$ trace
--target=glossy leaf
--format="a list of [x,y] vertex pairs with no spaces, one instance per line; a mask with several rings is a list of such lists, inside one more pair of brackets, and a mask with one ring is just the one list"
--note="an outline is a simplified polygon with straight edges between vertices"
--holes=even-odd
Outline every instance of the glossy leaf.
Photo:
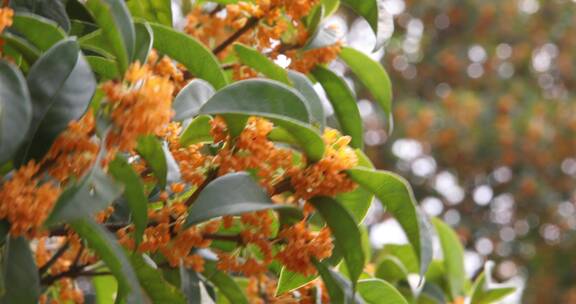
[[312,72],[314,76],[322,85],[334,109],[335,114],[341,126],[343,133],[352,137],[351,146],[358,148],[363,148],[363,130],[362,121],[358,107],[356,103],[356,99],[353,93],[344,80],[333,72],[326,68],[318,66]]
[[96,81],[88,64],[81,54],[77,42],[69,38],[58,43],[49,50],[31,67],[27,80],[32,99],[33,111],[32,124],[27,135],[27,140],[21,155],[22,164],[31,158],[39,159],[46,153],[58,135],[68,126],[69,122],[78,119],[85,113],[96,88]]
[[41,292],[40,287],[40,280],[32,251],[30,249],[28,241],[23,237],[11,238],[6,243],[2,257],[2,275],[4,279],[4,289],[5,293],[0,297],[0,303],[4,304],[17,303],[37,303]]
[[186,119],[191,118],[197,115],[202,105],[214,95],[215,91],[213,87],[206,81],[199,79],[194,79],[187,84],[178,94],[175,98],[172,106],[175,112],[174,120],[182,121]]
[[[117,198],[122,194],[122,187],[104,173],[100,167],[96,165],[79,182],[68,187],[59,197],[51,213],[45,223],[46,226],[50,226],[64,222],[68,222],[82,218],[92,216],[98,212],[103,210],[107,207]],[[96,162],[100,161],[97,158]]]
[[299,273],[290,271],[284,267],[283,267],[280,273],[277,284],[276,295],[281,295],[299,288],[309,283],[318,277],[318,275],[314,275],[306,277]]
[[133,60],[137,60],[141,63],[146,63],[148,56],[152,49],[154,37],[153,36],[153,32],[149,24],[144,22],[138,22],[134,24],[135,30],[135,47],[134,56]]
[[362,241],[361,233],[355,221],[348,211],[334,199],[327,197],[317,197],[309,201],[325,220],[334,238],[336,250],[341,254],[345,262],[353,285],[355,284],[364,268],[365,258],[362,248]]
[[144,190],[144,186],[140,177],[122,156],[118,156],[109,164],[109,171],[112,176],[124,186],[124,190],[123,195],[127,202],[131,212],[131,217],[134,224],[134,239],[137,247],[141,242],[143,234],[148,222],[147,207],[148,200]]
[[10,29],[17,32],[24,37],[30,42],[36,46],[39,50],[43,51],[47,50],[59,41],[65,39],[66,34],[54,21],[35,15],[27,13],[16,13],[13,19],[13,23]]
[[392,88],[389,76],[381,64],[363,53],[350,47],[343,47],[339,56],[350,68],[364,85],[371,93],[375,100],[380,106],[386,114],[387,121],[389,125],[389,132],[392,128],[392,117]]
[[453,299],[464,295],[466,278],[466,275],[464,267],[464,249],[458,236],[448,225],[436,218],[432,218],[432,222],[436,230],[438,237],[439,237],[443,255],[443,261],[450,292]]
[[131,266],[130,262],[123,250],[118,243],[114,236],[103,227],[91,220],[85,219],[81,219],[70,223],[71,228],[83,239],[87,241],[89,247],[101,258],[117,280],[120,290],[127,293],[127,304],[145,303],[136,274]]
[[326,120],[325,116],[324,107],[320,98],[316,92],[311,81],[309,80],[307,76],[297,71],[289,70],[288,75],[293,84],[295,89],[299,91],[303,96],[309,110],[313,124],[319,126],[320,129],[323,130],[326,124]]
[[17,67],[5,60],[0,60],[0,165],[11,159],[23,141],[31,123],[32,115],[32,107],[27,85],[25,80],[22,74]]
[[196,77],[208,81],[214,88],[219,89],[223,87],[227,84],[227,80],[218,60],[204,45],[188,35],[174,30],[174,29],[157,24],[151,24],[154,34],[154,46],[160,53],[168,55],[173,59],[181,63]]
[[220,292],[227,298],[230,303],[239,304],[248,304],[249,302],[246,296],[242,290],[234,280],[234,279],[224,272],[218,270],[216,266],[216,262],[212,261],[206,261],[205,265],[205,269],[203,273],[207,280],[208,280],[217,287]]
[[88,63],[94,72],[102,78],[105,79],[115,79],[120,77],[119,71],[115,61],[104,57],[96,56],[86,56],[85,58]]
[[328,291],[330,298],[330,302],[336,304],[362,304],[365,302],[355,294],[354,290],[351,283],[344,277],[339,273],[332,270],[326,264],[316,261],[315,265]]
[[393,173],[382,171],[373,171],[368,169],[356,168],[347,171],[351,178],[362,187],[375,194],[377,198],[381,201],[386,210],[392,214],[402,227],[415,251],[419,259],[419,265],[420,275],[424,274],[432,258],[432,243],[430,233],[430,225],[425,217],[419,210],[416,205],[413,193],[408,183],[401,177]]
[[166,281],[162,275],[158,268],[154,268],[144,259],[142,255],[138,253],[134,253],[130,258],[131,265],[134,270],[140,284],[146,293],[146,294],[152,303],[160,303],[183,304],[187,302],[183,294],[177,288]]
[[363,298],[367,304],[408,304],[408,302],[402,295],[394,286],[387,282],[383,280],[377,279],[366,279],[358,282],[358,291]]
[[109,47],[113,50],[113,54],[116,58],[120,72],[124,73],[132,60],[134,53],[136,39],[134,26],[130,15],[124,1],[108,0],[87,0],[85,4],[87,8],[96,22],[102,30],[102,35]]
[[133,16],[138,17],[144,18],[148,21],[158,23],[167,26],[172,26],[172,21],[171,0],[128,0],[127,5],[131,12]]
[[291,86],[291,82],[289,78],[286,70],[275,63],[266,56],[259,51],[255,49],[242,44],[235,44],[234,47],[235,52],[239,59],[241,63],[261,73],[269,78],[283,83]]
[[248,173],[242,172],[225,175],[216,179],[211,182],[204,188],[190,208],[188,214],[184,227],[188,227],[214,218],[229,215],[239,215],[245,213],[272,209],[284,214],[290,218],[299,219],[303,217],[301,211],[293,206],[274,204],[266,193]]
[[159,139],[154,136],[151,135],[147,136],[143,136],[138,139],[138,144],[136,150],[138,153],[146,162],[150,167],[154,175],[158,181],[159,187],[163,189],[166,187],[168,174],[168,168],[167,159],[163,149],[162,144]]
[[22,12],[35,14],[54,21],[65,31],[68,32],[70,28],[70,21],[66,13],[66,10],[62,1],[53,0],[49,1],[27,0],[10,0],[9,3],[12,8],[18,13]]
[[359,15],[363,17],[368,22],[376,36],[376,43],[374,50],[379,49],[384,43],[386,38],[390,35],[390,31],[393,31],[394,25],[392,18],[385,7],[385,1],[379,0],[365,0],[361,1],[353,0],[341,0],[342,3],[345,4],[351,8]]
[[180,139],[180,144],[183,146],[187,146],[198,143],[212,141],[212,138],[210,132],[211,126],[210,121],[213,119],[209,116],[205,115],[200,115],[192,120],[186,129],[183,133]]

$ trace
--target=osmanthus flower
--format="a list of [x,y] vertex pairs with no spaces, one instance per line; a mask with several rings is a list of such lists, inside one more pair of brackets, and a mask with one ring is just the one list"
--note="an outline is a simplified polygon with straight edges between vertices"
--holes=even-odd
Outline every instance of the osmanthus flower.
[[0,33],[4,31],[4,30],[12,25],[13,21],[14,12],[11,8],[5,7],[1,8],[0,9]]

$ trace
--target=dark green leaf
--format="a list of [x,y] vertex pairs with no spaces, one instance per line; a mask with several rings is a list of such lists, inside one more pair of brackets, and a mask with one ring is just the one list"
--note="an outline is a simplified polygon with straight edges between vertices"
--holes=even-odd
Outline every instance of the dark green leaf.
[[406,268],[403,264],[401,260],[394,256],[385,256],[379,263],[376,269],[375,273],[375,277],[382,279],[386,281],[394,284],[399,281],[407,278],[408,272]]
[[[82,49],[98,54],[112,60],[115,65],[117,65],[116,58],[114,54],[115,51],[112,44],[109,43],[107,39],[104,35],[102,30],[98,29],[87,34],[79,39],[78,41]],[[115,68],[118,69],[118,67]]]
[[153,267],[146,261],[142,255],[138,253],[134,253],[130,258],[131,264],[142,287],[153,304],[154,303],[161,303],[182,304],[186,303],[184,296],[177,288],[166,281],[159,270],[159,269]]
[[157,24],[151,24],[154,34],[154,46],[160,53],[168,55],[173,59],[181,63],[196,77],[207,81],[214,86],[214,88],[219,89],[223,87],[227,84],[227,80],[218,60],[211,51],[207,49],[204,45],[190,36],[167,27]]
[[15,51],[19,53],[26,62],[30,65],[34,64],[40,55],[40,51],[34,46],[24,39],[15,35],[6,32],[1,34],[0,33],[0,38],[5,42],[5,48],[11,48]]
[[131,263],[113,235],[100,225],[91,220],[86,219],[82,219],[69,223],[72,228],[82,239],[87,241],[88,245],[102,260],[110,270],[117,280],[119,285],[119,289],[127,295],[127,303],[134,304],[145,303],[138,281],[136,274],[130,264]]
[[[46,226],[51,226],[58,223],[67,222],[90,216],[104,209],[108,206],[117,198],[122,194],[122,188],[112,179],[106,175],[98,165],[94,165],[92,169],[86,174],[79,183],[71,185],[62,193],[45,223]],[[96,162],[100,161],[97,158]]]
[[374,50],[379,49],[390,35],[394,28],[394,24],[391,16],[384,6],[385,1],[377,0],[365,0],[361,1],[355,0],[341,0],[341,2],[352,8],[356,13],[364,18],[368,22],[376,36],[376,44]]
[[241,63],[261,73],[269,78],[283,83],[291,86],[291,82],[285,69],[279,66],[271,60],[268,57],[257,50],[242,44],[235,44],[234,49]]
[[366,279],[358,282],[358,291],[362,297],[363,297],[367,304],[408,304],[408,302],[394,286],[387,282],[379,279]]
[[408,183],[401,177],[393,173],[382,171],[374,171],[367,169],[358,168],[349,170],[348,171],[349,176],[362,187],[376,195],[383,205],[397,220],[405,232],[419,259],[420,276],[424,274],[432,257],[432,243],[430,233],[430,225],[427,221],[426,217],[420,212],[416,205],[413,193]]
[[194,79],[185,86],[178,94],[175,98],[172,106],[175,112],[174,120],[181,121],[197,115],[202,105],[213,96],[215,92],[213,87],[206,81],[199,79]]
[[248,173],[241,172],[226,175],[218,178],[208,184],[200,193],[198,197],[189,210],[189,214],[184,227],[188,227],[214,218],[229,215],[238,215],[243,213],[259,211],[269,209],[274,209],[292,218],[302,219],[302,212],[294,206],[274,204],[265,192]]
[[22,164],[32,158],[39,159],[46,153],[58,135],[68,126],[69,122],[80,118],[87,109],[96,88],[96,81],[88,64],[80,52],[77,42],[71,39],[67,39],[56,44],[49,50],[32,66],[28,75],[28,86],[31,94],[33,109],[33,118],[31,127],[27,135],[27,142],[21,155]]
[[213,304],[214,302],[208,293],[206,286],[203,280],[199,274],[191,270],[186,269],[181,264],[180,269],[180,273],[181,289],[186,298],[188,304],[194,304],[198,303],[205,304]]
[[62,0],[45,0],[41,1],[35,0],[10,0],[10,6],[17,12],[26,12],[36,14],[54,21],[67,32],[69,31],[70,27],[70,22],[68,17]]
[[322,216],[326,222],[335,240],[335,245],[337,250],[343,257],[350,275],[353,286],[358,279],[364,268],[365,256],[362,248],[361,233],[356,223],[351,215],[343,206],[333,199],[328,197],[317,197],[309,201]]
[[230,303],[239,304],[247,304],[249,303],[247,298],[242,290],[234,280],[234,279],[224,272],[218,270],[216,266],[216,262],[210,261],[205,261],[205,269],[203,274],[211,283],[215,285],[222,294],[228,299]]
[[163,149],[162,144],[159,139],[154,136],[150,135],[148,136],[143,136],[138,139],[138,145],[136,149],[138,153],[146,162],[150,167],[153,173],[157,179],[159,184],[159,187],[163,189],[166,187],[167,181],[168,170],[167,159]]
[[122,73],[126,71],[134,55],[135,43],[135,29],[130,15],[124,1],[110,0],[87,0],[85,4],[96,22],[102,30],[102,34],[107,44],[113,51],[113,53],[116,58],[119,70]]
[[104,79],[116,79],[120,77],[120,75],[115,61],[104,57],[96,56],[86,56],[85,58],[88,63],[94,72],[98,75]]
[[167,0],[130,0],[126,2],[133,16],[138,17],[142,17],[148,21],[158,23],[167,26],[172,27],[172,19],[171,2],[173,1]]
[[183,146],[187,146],[198,143],[212,141],[212,138],[210,134],[211,124],[210,126],[211,117],[207,115],[200,115],[192,120],[182,135],[180,139],[180,144]]
[[303,74],[292,70],[288,70],[288,76],[293,83],[295,89],[299,91],[304,97],[304,100],[307,104],[311,117],[313,124],[318,126],[322,130],[324,129],[326,122],[324,107],[320,98],[316,92],[311,81],[309,80],[307,76]]
[[340,56],[355,74],[358,78],[371,93],[374,98],[384,111],[389,125],[390,132],[392,128],[392,89],[389,77],[386,71],[380,63],[373,60],[370,57],[359,51],[349,47],[343,47]]
[[149,24],[144,22],[138,22],[134,24],[135,30],[135,42],[134,61],[138,60],[142,64],[147,62],[148,56],[152,49],[154,39],[152,30]]
[[484,265],[484,270],[478,277],[474,283],[471,289],[471,304],[491,304],[496,302],[500,300],[514,292],[515,288],[492,282],[492,270],[494,263],[490,261]]
[[351,146],[358,148],[363,148],[363,130],[362,121],[358,107],[356,103],[356,98],[351,90],[343,79],[328,69],[320,66],[318,66],[312,72],[314,76],[322,85],[334,109],[337,118],[344,134],[352,136]]
[[365,302],[355,294],[352,284],[344,277],[341,274],[330,269],[329,266],[323,263],[315,261],[315,265],[328,291],[330,298],[330,303],[339,304],[362,304]]
[[276,291],[276,295],[281,295],[299,288],[309,283],[315,279],[318,275],[314,275],[306,277],[298,273],[290,271],[283,267],[279,275],[277,287]]
[[42,51],[46,51],[47,50],[59,41],[65,39],[66,33],[51,20],[35,15],[27,13],[17,13],[14,17],[13,24],[9,29],[15,31],[24,37]]
[[132,218],[135,228],[134,235],[134,239],[137,247],[139,245],[148,222],[147,213],[147,206],[148,200],[144,191],[144,186],[140,177],[122,156],[118,156],[109,164],[109,172],[115,179],[123,184],[124,188],[124,197],[128,203],[131,212]]
[[307,30],[308,33],[315,33],[324,15],[325,7],[324,5],[320,4],[321,5],[316,5],[311,11],[308,16],[305,17],[305,23]]
[[0,60],[0,165],[10,160],[21,144],[24,140],[32,119],[32,107],[27,85],[25,80],[22,74],[17,67],[5,60]]
[[2,275],[4,279],[4,287],[5,293],[0,299],[0,303],[4,304],[19,303],[37,303],[40,293],[40,281],[33,254],[30,249],[28,241],[22,237],[17,238],[10,238],[7,242],[2,257]]
[[[350,213],[359,225],[364,219],[372,203],[374,195],[372,193],[361,187],[359,187],[352,191],[340,194],[335,199],[342,204]],[[357,149],[355,151],[358,158],[358,166],[367,168],[372,169],[373,165],[366,155],[361,151],[361,150]]]
[[466,277],[464,266],[464,250],[458,235],[446,224],[436,218],[432,218],[432,222],[436,230],[438,236],[440,240],[440,244],[442,249],[444,268],[446,273],[446,277],[452,298],[455,299],[460,296],[464,296]]

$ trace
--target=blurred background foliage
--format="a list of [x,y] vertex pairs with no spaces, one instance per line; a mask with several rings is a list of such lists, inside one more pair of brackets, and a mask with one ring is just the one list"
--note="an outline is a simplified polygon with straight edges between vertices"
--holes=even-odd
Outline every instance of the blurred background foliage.
[[[385,5],[396,27],[384,50],[372,54],[373,37],[358,35],[367,24],[344,11],[331,20],[341,29],[350,45],[363,50],[384,63],[394,86],[395,129],[389,137],[382,117],[360,84],[337,62],[331,67],[341,72],[364,100],[359,104],[365,123],[365,138],[369,155],[379,168],[395,171],[409,179],[425,212],[442,218],[456,229],[466,246],[466,266],[469,274],[474,275],[485,260],[496,261],[495,275],[502,281],[511,280],[524,287],[521,295],[509,301],[527,303],[576,303],[576,260],[574,256],[576,249],[576,107],[575,96],[576,0],[443,0],[439,1],[385,0]],[[381,210],[374,210],[370,218],[372,244],[379,248],[383,243],[404,241],[389,234],[394,224]]]

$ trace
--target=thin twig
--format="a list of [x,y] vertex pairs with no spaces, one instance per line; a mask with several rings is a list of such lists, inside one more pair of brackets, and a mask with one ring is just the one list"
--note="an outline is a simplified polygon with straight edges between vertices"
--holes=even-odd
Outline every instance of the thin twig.
[[233,43],[244,34],[257,25],[260,20],[260,19],[255,17],[251,17],[242,28],[241,28],[234,33],[228,38],[219,45],[213,49],[213,54],[217,55],[223,51],[230,45]]
[[71,243],[67,242],[59,248],[57,252],[55,252],[53,256],[44,265],[40,267],[38,271],[39,275],[43,275],[67,250],[69,248],[70,244]]

